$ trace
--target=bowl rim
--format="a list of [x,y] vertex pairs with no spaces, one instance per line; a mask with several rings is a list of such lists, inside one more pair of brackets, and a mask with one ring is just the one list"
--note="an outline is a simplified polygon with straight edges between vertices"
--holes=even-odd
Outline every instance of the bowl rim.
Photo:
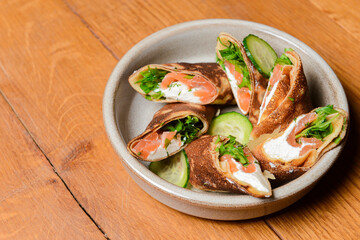
[[325,154],[308,172],[284,185],[273,189],[273,197],[264,199],[260,199],[247,195],[239,195],[223,193],[201,192],[194,191],[176,186],[160,178],[150,171],[138,160],[128,153],[125,141],[117,126],[115,111],[115,98],[118,90],[122,84],[128,84],[128,81],[121,81],[120,76],[135,56],[145,49],[158,42],[174,35],[180,34],[185,31],[217,25],[247,26],[265,33],[290,42],[303,51],[310,55],[326,71],[329,76],[329,81],[333,81],[337,88],[337,93],[344,102],[344,110],[349,113],[348,104],[344,90],[338,78],[331,68],[321,57],[321,56],[304,43],[292,36],[275,28],[266,25],[244,20],[226,19],[205,19],[185,22],[165,28],[150,35],[139,42],[128,51],[120,60],[111,74],[106,85],[103,100],[103,118],[106,131],[112,145],[127,169],[159,191],[176,198],[192,204],[201,206],[231,209],[250,208],[260,206],[265,206],[282,200],[300,192],[315,184],[330,168],[336,160],[344,147],[346,138],[337,148],[331,150],[331,155]]

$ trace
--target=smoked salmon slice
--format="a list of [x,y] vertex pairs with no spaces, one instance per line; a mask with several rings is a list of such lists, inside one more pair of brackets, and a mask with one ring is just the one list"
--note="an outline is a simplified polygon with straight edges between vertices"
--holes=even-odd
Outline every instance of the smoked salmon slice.
[[249,163],[246,167],[242,165],[242,170],[247,173],[252,173],[256,171],[255,160],[255,159],[251,153],[247,148],[244,148],[244,152],[249,162]]
[[147,159],[151,153],[155,151],[161,146],[165,148],[167,147],[166,145],[167,143],[166,138],[169,142],[170,141],[175,137],[176,133],[176,131],[173,132],[167,131],[159,133],[160,132],[154,132],[149,134],[145,137],[141,139],[135,144],[133,148],[132,148],[134,152],[141,156],[142,158]]
[[[230,154],[226,154],[220,157],[220,159],[221,162],[227,162],[231,173],[234,173],[240,170],[235,162],[237,160],[234,160],[233,156],[229,155]],[[249,163],[246,167],[241,164],[241,170],[246,173],[252,173],[256,171],[256,167],[255,165],[253,156],[250,154],[246,156],[249,161]]]
[[241,84],[243,76],[243,74],[235,70],[235,65],[230,63],[231,62],[225,61],[224,65],[228,68],[230,72],[234,77],[237,82],[237,84]]
[[224,155],[220,157],[220,161],[223,161],[228,163],[229,169],[231,173],[235,173],[235,172],[239,171],[239,170],[236,165],[234,161],[233,162],[233,157],[231,155],[227,154]]
[[281,76],[282,70],[282,65],[279,64],[275,66],[273,70],[272,76],[270,78],[269,83],[272,88],[278,80],[279,81]]
[[182,73],[171,72],[166,75],[159,86],[163,89],[165,89],[169,87],[171,83],[176,82],[180,82],[184,84],[188,87],[188,90],[193,90],[193,95],[199,97],[200,101],[204,103],[210,102],[216,94],[216,87],[215,87],[208,81],[202,77],[198,75],[194,76]]
[[300,143],[296,142],[296,135],[306,128],[309,124],[317,119],[317,114],[314,112],[312,112],[307,114],[297,122],[295,126],[288,136],[287,141],[291,146],[296,147],[300,147],[302,148],[300,154],[300,156],[304,154],[310,150],[319,148],[322,144],[322,140],[315,138],[308,138],[302,137],[298,139]]
[[162,133],[161,136],[161,147],[162,145],[165,149],[167,146],[165,145],[169,144],[166,142],[170,142],[175,136],[177,132],[176,131],[170,132],[171,131],[166,131]]
[[250,108],[251,92],[249,88],[248,87],[244,87],[240,88],[238,86],[242,83],[243,79],[243,74],[235,70],[235,65],[227,61],[224,62],[224,63],[226,67],[234,77],[236,81],[237,86],[236,89],[233,89],[233,92],[236,99],[239,107],[242,112],[247,114]]
[[237,94],[238,101],[239,105],[239,108],[244,112],[248,112],[250,107],[251,92],[248,87],[244,87],[240,89],[238,89]]
[[302,145],[298,143],[297,144],[295,137],[297,134],[307,127],[307,125],[316,120],[317,116],[318,115],[314,112],[312,112],[305,115],[305,116],[296,122],[295,126],[288,136],[287,141],[291,146],[295,147],[299,147]]

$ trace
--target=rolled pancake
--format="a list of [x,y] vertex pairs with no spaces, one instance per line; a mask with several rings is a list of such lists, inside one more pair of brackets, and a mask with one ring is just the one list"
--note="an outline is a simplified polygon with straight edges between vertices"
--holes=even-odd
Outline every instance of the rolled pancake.
[[[274,74],[270,77],[269,86],[266,91],[264,100],[259,110],[262,110],[260,117],[254,126],[251,135],[251,139],[257,139],[260,135],[272,133],[276,129],[280,128],[281,131],[286,128],[291,121],[296,117],[302,114],[309,112],[312,108],[311,100],[309,94],[307,83],[300,57],[295,51],[287,51],[285,54],[291,61],[293,65],[287,65],[283,66],[279,65],[275,66],[274,71],[280,66],[282,69],[279,77],[279,81],[273,86],[270,85]],[[265,109],[263,111],[264,104],[268,102]]]
[[294,145],[290,141],[295,141],[296,129],[306,129],[310,122],[308,119],[313,115],[316,121],[316,117],[315,109],[308,114],[304,114],[298,117],[283,131],[272,134],[266,134],[249,143],[249,147],[254,156],[258,159],[263,170],[267,170],[275,176],[277,183],[285,182],[294,179],[298,177],[310,169],[325,153],[338,145],[346,135],[348,123],[348,114],[342,109],[334,108],[339,112],[327,116],[327,120],[335,117],[331,123],[333,128],[332,132],[321,141],[320,139],[308,138],[300,138],[300,143]]
[[[232,94],[231,89],[226,76],[220,67],[215,63],[173,63],[171,64],[153,64],[147,65],[134,72],[129,78],[129,83],[135,90],[148,99],[152,101],[170,103],[179,102],[194,103],[203,105],[210,104],[236,104]],[[160,82],[158,88],[146,94],[137,82],[143,78],[141,73],[149,69],[158,69],[167,71],[170,73],[174,73],[190,75],[203,79],[213,91],[210,91],[211,93],[205,101],[197,100],[197,97],[191,96],[191,87],[187,86],[185,87],[187,91],[178,90],[176,86],[171,88],[169,91],[179,91],[174,94],[169,94],[169,97],[163,97],[160,99],[155,99],[150,96],[158,91],[164,91],[161,87],[162,80]],[[201,84],[193,89],[201,89]]]
[[[170,141],[169,145],[166,147],[161,147],[163,143],[155,149],[152,149],[151,153],[147,156],[144,154],[135,151],[139,146],[137,147],[141,140],[157,134],[161,136],[164,131],[164,127],[168,124],[179,119],[183,119],[189,116],[197,117],[202,124],[202,127],[196,135],[198,137],[207,132],[210,122],[214,115],[216,111],[216,109],[210,106],[205,106],[192,104],[178,103],[166,105],[158,111],[155,114],[143,133],[128,142],[127,149],[133,156],[145,161],[149,161],[153,162],[162,160],[170,156],[174,155],[178,152],[185,148],[187,144],[184,143],[179,136],[178,132]],[[150,145],[160,137],[156,137],[149,138]],[[154,155],[158,150],[159,156]],[[152,148],[154,148],[159,144],[154,144]],[[163,154],[165,149],[165,154],[160,155],[162,150]],[[180,146],[180,142],[182,143]]]
[[[245,175],[253,184],[239,180],[235,175],[230,172],[227,167],[220,163],[219,156],[219,152],[217,149],[221,144],[226,142],[230,139],[223,137],[205,135],[189,144],[185,149],[186,154],[187,154],[190,166],[190,176],[189,181],[192,186],[201,190],[209,191],[222,192],[245,193],[259,198],[268,197],[272,195],[270,183],[263,175],[259,163],[254,163],[256,166],[256,171],[250,175]],[[267,189],[264,191],[260,191],[263,189]],[[250,151],[247,153],[251,155]]]
[[[247,69],[249,73],[251,84],[251,92],[250,99],[249,108],[248,112],[242,110],[239,104],[239,100],[237,98],[237,103],[240,109],[243,114],[249,114],[249,119],[253,125],[257,123],[259,114],[259,109],[261,104],[267,87],[268,79],[263,76],[256,68],[247,55],[245,50],[241,42],[234,37],[227,33],[220,33],[218,39],[216,49],[216,53],[218,58],[222,60],[222,55],[221,57],[220,50],[226,49],[225,45],[229,46],[230,42],[240,49],[243,60],[245,62]],[[238,90],[233,84],[232,89],[233,93],[236,97]],[[227,74],[230,82],[232,78]]]

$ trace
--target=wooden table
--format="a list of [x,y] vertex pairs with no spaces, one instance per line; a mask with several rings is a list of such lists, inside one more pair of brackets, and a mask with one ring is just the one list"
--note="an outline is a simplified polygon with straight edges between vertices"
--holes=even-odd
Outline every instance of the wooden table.
[[[360,149],[358,140],[360,119],[360,5],[357,0],[339,1],[315,0],[292,1],[286,0],[270,1],[170,0],[166,1],[80,0],[1,0],[0,5],[0,220],[0,239],[221,239],[360,239]],[[144,192],[136,185],[125,171],[107,139],[102,120],[102,96],[107,79],[118,60],[136,43],[150,34],[165,27],[185,21],[209,18],[230,18],[248,20],[266,24],[291,34],[307,44],[321,55],[335,71],[345,89],[350,104],[351,124],[347,146],[334,167],[306,197],[284,210],[266,217],[246,221],[228,222],[205,220],[180,213],[158,202]]]

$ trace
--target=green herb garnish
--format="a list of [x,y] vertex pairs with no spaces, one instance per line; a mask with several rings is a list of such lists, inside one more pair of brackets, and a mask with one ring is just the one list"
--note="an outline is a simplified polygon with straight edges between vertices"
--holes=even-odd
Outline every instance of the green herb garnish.
[[224,62],[222,61],[226,60],[228,61],[232,60],[240,62],[244,62],[240,49],[233,43],[229,41],[228,40],[229,46],[223,43],[222,42],[220,38],[218,38],[218,41],[226,48],[222,50],[219,50],[222,60],[218,59],[216,60],[220,61],[223,68],[224,70]]
[[164,94],[160,91],[158,92],[157,92],[151,95],[147,95],[149,96],[153,99],[157,99],[157,100],[161,99],[165,99]]
[[337,138],[332,141],[336,144],[338,144],[342,139],[339,135]]
[[295,99],[290,97],[288,97],[289,100],[293,102],[294,102]]
[[[286,53],[284,53],[279,57],[281,58],[277,58],[274,64],[275,67],[277,64],[284,65],[293,65],[289,58],[284,54]],[[285,48],[284,51],[285,52],[289,51],[293,51],[293,49],[289,48]]]
[[165,131],[176,131],[181,137],[181,141],[185,144],[186,144],[192,141],[196,138],[197,138],[198,133],[203,127],[203,123],[197,117],[193,116],[188,116],[185,118],[179,119],[171,122],[167,124],[163,127],[161,129]]
[[301,137],[310,138],[316,138],[321,140],[322,141],[327,136],[333,132],[333,126],[331,123],[341,114],[336,114],[336,115],[329,119],[327,119],[327,116],[332,115],[330,114],[339,113],[333,107],[333,105],[328,105],[328,106],[320,108],[314,111],[317,113],[317,119],[308,125],[303,131],[298,134],[297,134],[295,138],[297,139]]
[[246,167],[249,163],[249,162],[243,150],[243,146],[240,143],[236,142],[235,137],[230,135],[229,137],[228,135],[229,140],[225,144],[223,143],[215,150],[219,151],[220,156],[227,154],[231,155],[234,159],[241,163],[242,165]]
[[187,75],[183,77],[186,79],[190,79],[194,78],[194,75]]
[[148,95],[150,92],[158,88],[159,83],[161,82],[167,73],[169,73],[168,71],[155,68],[152,68],[148,67],[148,69],[144,71],[140,72],[140,74],[144,77],[134,83],[140,83],[140,87],[144,92],[144,93]]
[[229,41],[229,46],[228,46],[221,42],[220,38],[218,38],[218,40],[222,45],[226,47],[225,49],[221,50],[219,50],[220,56],[221,54],[222,59],[218,58],[218,56],[216,56],[216,60],[219,65],[225,70],[225,66],[224,61],[227,61],[235,66],[235,70],[243,75],[243,78],[241,84],[239,84],[239,88],[246,87],[250,89],[251,91],[251,86],[250,75],[239,48],[233,43]]
[[180,87],[181,85],[177,82],[173,82],[167,87],[170,89],[173,87]]

